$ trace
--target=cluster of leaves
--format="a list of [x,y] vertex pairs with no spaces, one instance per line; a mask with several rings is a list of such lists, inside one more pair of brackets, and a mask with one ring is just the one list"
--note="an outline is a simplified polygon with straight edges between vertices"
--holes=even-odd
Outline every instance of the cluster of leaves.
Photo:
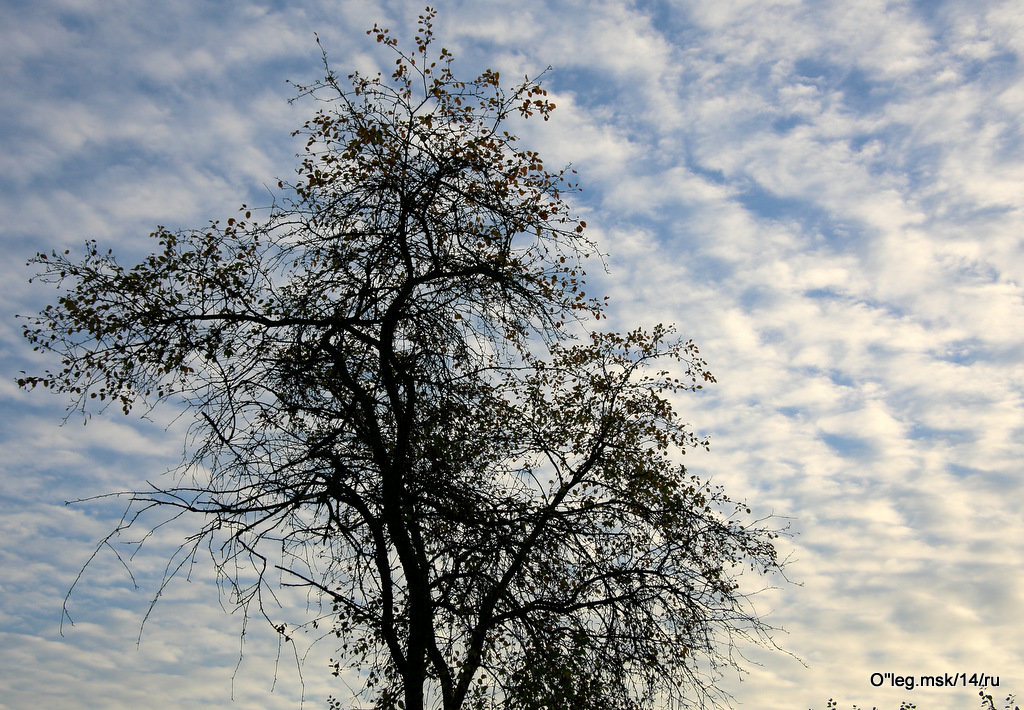
[[[984,688],[979,693],[981,700],[981,706],[982,710],[1021,710],[1016,703],[1015,695],[1011,694],[1007,695],[1004,700],[1004,704],[1002,708],[996,708],[996,701],[991,693],[986,692]],[[918,706],[908,701],[902,701],[899,706],[899,710],[917,710]],[[829,699],[826,705],[826,710],[838,710],[839,706],[837,701]],[[851,710],[861,710],[858,705],[853,705]]]
[[[54,251],[33,258],[40,279],[63,290],[57,302],[29,320],[23,333],[36,348],[58,354],[62,367],[18,382],[66,393],[81,412],[115,403],[125,412],[172,398],[196,414],[180,484],[130,493],[135,509],[198,513],[201,521],[182,555],[187,559],[206,543],[239,605],[260,607],[275,568],[287,583],[308,586],[324,600],[324,622],[338,642],[335,675],[357,673],[362,695],[379,708],[624,708],[649,707],[661,697],[708,701],[737,638],[769,639],[740,590],[737,576],[747,566],[763,574],[779,568],[772,531],[745,521],[750,511],[684,470],[677,455],[708,443],[691,432],[672,407],[678,396],[714,380],[696,347],[662,326],[619,334],[590,331],[603,316],[604,301],[585,294],[583,263],[596,252],[566,200],[572,172],[547,170],[537,152],[522,149],[506,124],[554,109],[543,87],[528,78],[507,93],[490,69],[469,82],[455,78],[447,49],[431,57],[433,11],[427,9],[409,54],[380,26],[368,33],[397,56],[391,76],[335,75],[325,60],[326,78],[298,91],[321,107],[298,133],[307,138],[295,181],[278,183],[284,197],[260,220],[244,205],[239,216],[192,231],[155,230],[155,253],[129,269],[90,241],[82,258]],[[242,560],[255,567],[257,582],[244,584],[234,571]]]

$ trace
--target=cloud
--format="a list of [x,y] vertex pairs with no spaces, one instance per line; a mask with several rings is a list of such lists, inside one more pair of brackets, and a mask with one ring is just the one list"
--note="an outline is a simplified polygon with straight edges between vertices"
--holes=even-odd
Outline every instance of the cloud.
[[[689,469],[714,478],[756,511],[791,517],[792,579],[753,599],[789,632],[779,642],[807,662],[751,650],[762,666],[729,687],[748,708],[822,707],[826,697],[889,708],[905,697],[934,710],[972,705],[974,688],[913,691],[870,686],[871,672],[1000,674],[1003,689],[1021,688],[1024,521],[1020,518],[1024,367],[1020,188],[1024,169],[1021,13],[1013,3],[597,2],[448,3],[440,8],[438,34],[468,73],[494,65],[509,79],[554,65],[547,81],[558,109],[550,122],[523,125],[523,138],[553,166],[573,161],[585,190],[573,197],[609,258],[610,274],[593,273],[593,286],[613,296],[612,327],[671,320],[699,343],[720,385],[679,399],[678,410],[713,441],[712,452],[687,455]],[[233,211],[240,201],[266,204],[264,185],[290,173],[295,147],[286,138],[313,106],[289,106],[286,79],[312,79],[319,71],[314,29],[338,68],[373,71],[390,63],[362,34],[377,18],[407,37],[420,7],[411,2],[303,2],[247,3],[216,9],[199,2],[147,9],[132,3],[40,2],[8,9],[0,34],[9,55],[1,69],[0,210],[5,230],[4,311],[31,312],[50,295],[25,285],[21,264],[32,250],[98,236],[129,255],[148,249],[144,235],[158,223],[191,227]],[[132,647],[149,592],[134,592],[112,557],[85,581],[75,631],[62,640],[55,633],[61,595],[115,511],[63,506],[62,500],[136,482],[174,463],[182,431],[113,418],[55,428],[60,409],[11,388],[0,387],[5,430],[3,557],[0,652],[8,675],[0,684],[12,704],[153,706],[151,693],[165,693],[170,705],[225,705],[237,653],[237,620],[220,614],[208,575],[171,588],[168,606],[151,620],[140,652]],[[295,707],[300,690],[293,678],[268,695],[276,650],[272,635],[249,646],[235,690],[241,707]],[[38,366],[9,322],[0,329],[0,346],[12,370]],[[148,591],[161,575],[166,540],[136,562]],[[306,666],[307,700],[319,703],[330,681],[319,660]]]

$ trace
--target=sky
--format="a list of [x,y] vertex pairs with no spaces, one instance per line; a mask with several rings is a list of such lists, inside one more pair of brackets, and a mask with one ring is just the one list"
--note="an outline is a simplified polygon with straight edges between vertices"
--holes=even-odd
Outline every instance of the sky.
[[[1001,691],[1024,692],[1024,298],[1024,6],[1008,1],[590,0],[437,0],[436,34],[466,77],[490,67],[511,78],[541,73],[557,109],[549,122],[528,122],[519,133],[552,167],[572,163],[584,190],[572,199],[608,258],[608,271],[592,277],[593,290],[611,296],[608,326],[619,330],[668,321],[699,345],[719,383],[679,402],[683,417],[712,440],[712,450],[688,455],[688,467],[788,528],[786,578],[750,579],[752,599],[783,651],[742,647],[747,672],[722,681],[740,709],[822,709],[827,699],[895,710],[904,698],[927,710],[978,707],[977,688],[895,688],[893,676],[998,675]],[[131,261],[144,254],[155,225],[185,228],[233,215],[239,204],[268,205],[278,178],[292,176],[299,146],[289,135],[313,110],[287,82],[319,78],[318,34],[337,70],[385,68],[393,59],[363,33],[376,22],[409,39],[422,4],[404,0],[178,1],[119,0],[0,0],[0,364],[0,708],[319,708],[338,683],[326,670],[331,647],[307,635],[284,647],[263,623],[233,614],[203,564],[159,590],[176,530],[161,531],[127,567],[104,548],[81,577],[64,619],[61,604],[80,570],[122,512],[116,499],[69,506],[65,502],[137,485],[177,463],[187,422],[160,408],[144,421],[115,414],[62,422],[64,402],[46,393],[18,391],[16,377],[46,364],[22,342],[16,313],[33,313],[55,296],[23,264],[37,249],[72,248],[93,237]],[[283,595],[282,604],[301,617],[303,600]]]

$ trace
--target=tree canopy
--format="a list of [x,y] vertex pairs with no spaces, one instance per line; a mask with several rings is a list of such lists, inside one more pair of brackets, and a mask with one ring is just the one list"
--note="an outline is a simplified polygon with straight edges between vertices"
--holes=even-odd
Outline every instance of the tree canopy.
[[[208,548],[240,606],[273,616],[260,599],[276,580],[310,587],[325,604],[316,621],[336,636],[335,672],[360,679],[359,695],[377,708],[643,708],[672,697],[702,704],[716,697],[720,669],[733,664],[736,639],[766,640],[768,633],[737,584],[743,568],[766,574],[779,568],[772,531],[749,519],[749,511],[681,466],[678,454],[706,444],[673,409],[677,396],[714,380],[696,347],[665,325],[613,334],[599,329],[607,303],[585,293],[584,266],[598,255],[570,204],[572,170],[548,171],[537,153],[523,148],[508,126],[521,118],[547,117],[555,107],[538,81],[527,79],[505,90],[497,71],[460,81],[445,48],[435,54],[429,7],[409,51],[380,26],[368,33],[395,55],[391,76],[336,75],[325,58],[326,77],[297,91],[319,107],[298,133],[307,139],[295,180],[280,182],[274,205],[261,217],[244,204],[237,216],[193,230],[155,229],[153,253],[131,268],[92,241],[81,256],[55,250],[33,257],[38,279],[59,287],[59,299],[25,324],[24,336],[38,349],[57,354],[61,366],[18,381],[64,393],[83,414],[116,406],[127,413],[168,400],[192,413],[188,455],[172,484],[153,483],[129,494],[134,510],[195,515],[184,558]],[[256,573],[248,584],[235,571],[244,560]]]

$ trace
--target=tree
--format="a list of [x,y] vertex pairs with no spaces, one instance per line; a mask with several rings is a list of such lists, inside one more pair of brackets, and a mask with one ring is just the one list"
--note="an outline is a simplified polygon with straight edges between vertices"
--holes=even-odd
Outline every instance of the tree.
[[[428,7],[409,53],[377,25],[368,33],[396,55],[392,76],[335,75],[324,56],[325,79],[297,90],[320,107],[299,132],[307,140],[295,182],[278,182],[281,195],[261,220],[244,204],[238,216],[194,230],[155,229],[155,252],[130,269],[92,241],[81,257],[54,250],[32,258],[40,280],[58,285],[63,295],[26,324],[24,334],[36,348],[59,355],[62,366],[18,381],[71,395],[71,410],[150,407],[170,399],[193,414],[188,457],[172,487],[153,484],[129,494],[135,513],[153,509],[198,517],[183,560],[208,547],[241,607],[269,614],[260,601],[274,574],[318,593],[338,645],[335,674],[356,670],[365,684],[359,693],[379,708],[642,708],[663,697],[711,701],[738,637],[766,641],[768,631],[738,587],[737,573],[747,565],[763,574],[779,568],[771,530],[744,519],[751,512],[684,470],[676,455],[706,444],[679,419],[671,404],[677,395],[713,380],[695,345],[662,326],[619,334],[597,331],[606,303],[585,294],[583,266],[596,252],[567,201],[572,171],[548,172],[538,154],[522,148],[507,126],[518,118],[547,117],[554,108],[541,84],[528,78],[507,92],[490,69],[471,81],[456,79],[448,50],[432,55],[432,11]],[[252,564],[257,580],[248,585],[233,572],[243,559]]]

